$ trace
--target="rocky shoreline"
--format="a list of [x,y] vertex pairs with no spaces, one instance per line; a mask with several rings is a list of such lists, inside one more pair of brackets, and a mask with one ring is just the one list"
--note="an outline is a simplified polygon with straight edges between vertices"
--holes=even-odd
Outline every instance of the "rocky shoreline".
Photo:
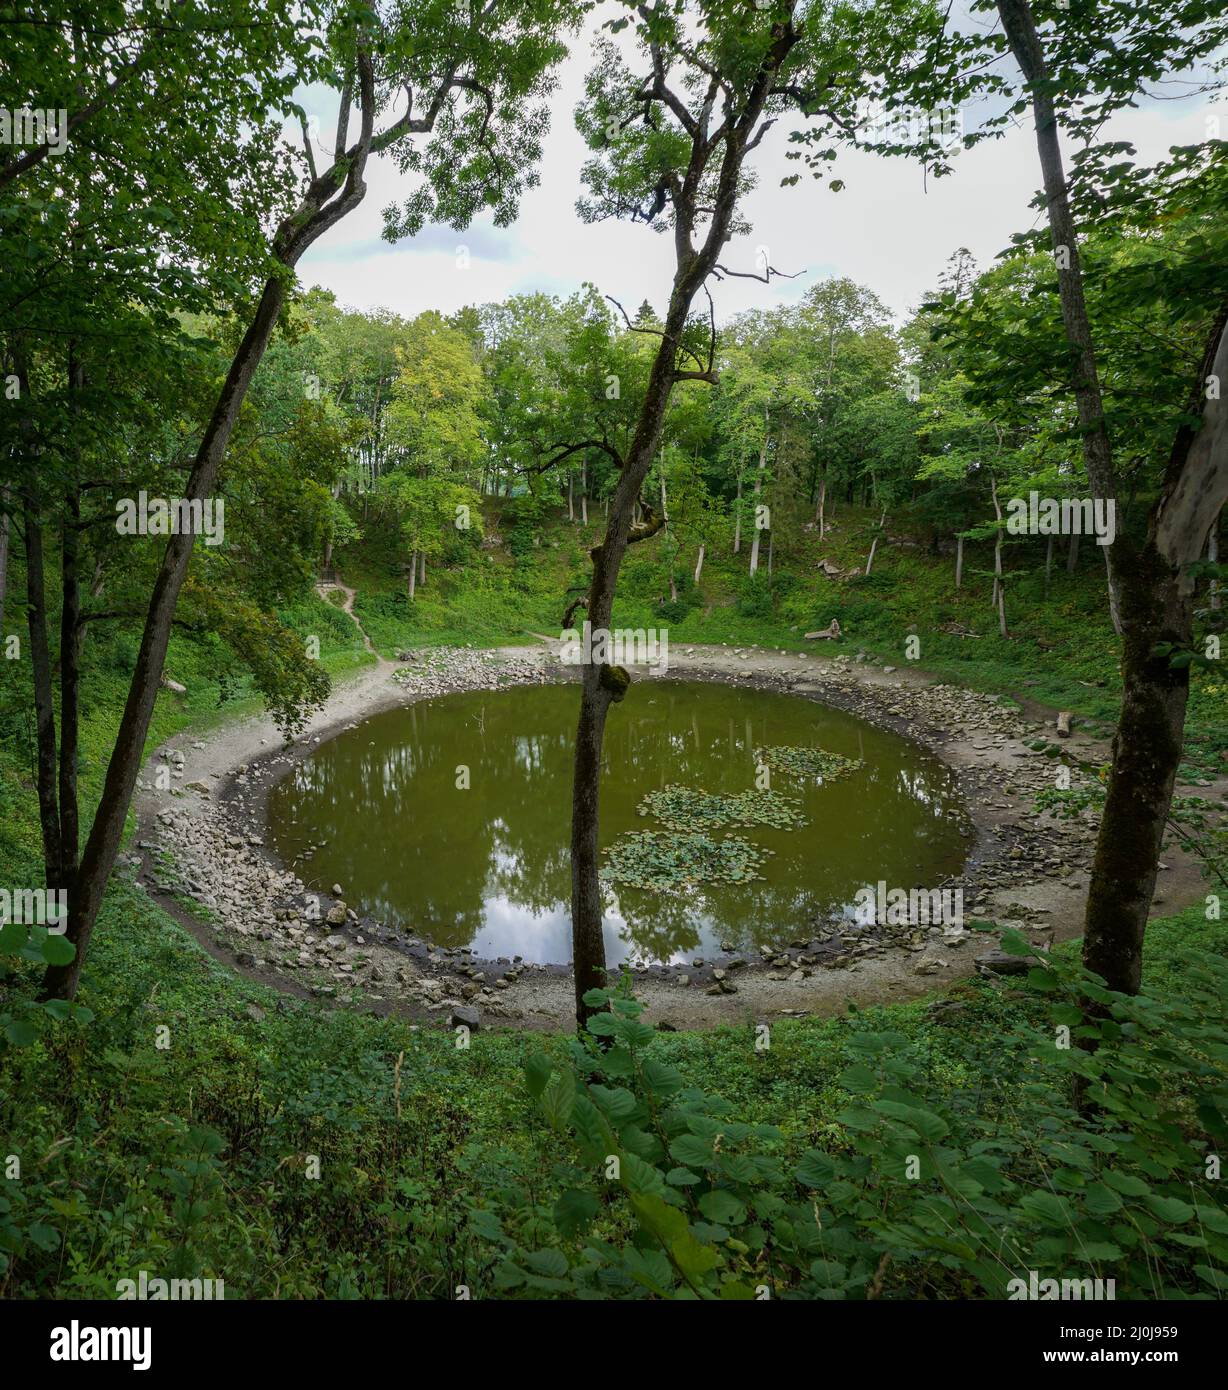
[[[559,663],[556,643],[536,648],[425,648],[398,664],[383,662],[337,687],[326,708],[288,748],[268,721],[248,720],[199,737],[181,736],[157,752],[138,783],[138,861],[145,885],[217,958],[289,992],[473,1028],[486,1023],[544,1029],[566,1027],[573,1009],[570,967],[531,965],[517,959],[483,960],[359,915],[338,883],[325,895],[275,859],[263,841],[265,799],[270,788],[322,742],[381,709],[449,693],[575,679],[576,671]],[[965,870],[939,887],[963,889],[967,917],[1018,927],[1040,948],[1077,932],[1096,827],[1093,814],[1061,821],[1033,809],[1035,794],[1053,785],[1059,752],[1077,789],[1105,756],[1104,748],[1079,733],[1058,747],[1053,730],[1002,698],[932,681],[915,669],[878,666],[861,655],[829,658],[753,648],[693,647],[674,651],[666,677],[639,670],[636,678],[720,681],[789,693],[840,708],[920,743],[955,769],[973,833]],[[650,1020],[666,1027],[698,1027],[783,1014],[827,1013],[847,1004],[913,997],[977,969],[1006,970],[1018,963],[995,952],[996,937],[922,926],[856,928],[816,923],[810,936],[748,958],[732,949],[686,965],[637,967],[637,988]],[[1164,911],[1193,898],[1194,870],[1175,849],[1164,853],[1182,886]]]

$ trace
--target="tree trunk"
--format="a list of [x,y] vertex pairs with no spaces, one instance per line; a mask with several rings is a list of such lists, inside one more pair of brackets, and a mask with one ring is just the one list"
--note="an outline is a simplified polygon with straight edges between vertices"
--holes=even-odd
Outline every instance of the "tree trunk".
[[[44,998],[74,998],[87,948],[119,846],[152,719],[176,606],[192,554],[194,536],[184,531],[170,537],[152,591],[137,660],[93,822],[69,900],[66,937],[76,947],[74,958],[68,965],[48,967],[43,983]],[[375,109],[374,73],[369,53],[360,43],[356,59],[362,93],[360,138],[332,168],[315,179],[294,214],[282,221],[272,242],[272,255],[287,272],[315,240],[361,202],[367,190],[363,177],[372,138]],[[184,501],[203,503],[214,489],[218,471],[250,383],[276,327],[290,277],[280,271],[267,279],[250,323],[236,351],[202,437],[184,491]]]
[[1119,585],[1114,581],[1113,566],[1109,556],[1109,546],[1100,546],[1105,559],[1109,609],[1112,624],[1114,631],[1119,638],[1123,635],[1122,620],[1120,609]]
[[762,493],[762,482],[769,439],[766,416],[765,417],[765,430],[756,472],[753,494],[756,501],[755,523],[749,565],[749,575],[754,576],[758,569],[761,532],[758,515],[758,500]]
[[699,584],[703,566],[705,554],[705,544],[701,542],[698,549],[697,559],[694,574],[694,584]]
[[426,559],[425,548],[418,553],[418,563],[419,567],[418,582],[420,586],[424,586],[426,581]]
[[567,495],[568,515],[569,521],[574,523],[575,519],[574,504],[573,474],[569,471],[567,485]]
[[[1123,545],[1120,565],[1123,628],[1123,696],[1105,802],[1091,873],[1085,923],[1083,961],[1115,990],[1136,994],[1141,980],[1143,937],[1154,893],[1160,847],[1182,753],[1189,670],[1153,653],[1158,642],[1189,650],[1193,640],[1193,585],[1187,567],[1201,556],[1207,536],[1228,496],[1228,402],[1203,400],[1201,429],[1182,424],[1173,447],[1162,493],[1152,509],[1147,541],[1140,554]],[[1187,415],[1196,416],[1206,375],[1228,376],[1228,308],[1222,308]]]
[[[1106,426],[1091,329],[1086,307],[1077,235],[1070,203],[1052,91],[1043,49],[1028,0],[997,0],[1005,35],[1029,87],[1048,218],[1057,269],[1063,324],[1067,340],[1075,353],[1075,368],[1072,383],[1082,439],[1083,460],[1093,494],[1098,499],[1115,499],[1115,482],[1111,448]],[[1117,588],[1112,547],[1105,547],[1111,593]],[[1072,536],[1072,555],[1077,558],[1077,538]]]
[[733,544],[733,554],[739,554],[741,542],[741,525],[742,513],[741,504],[743,488],[742,477],[740,471],[737,478],[737,485],[735,507],[735,528]]
[[866,577],[870,575],[878,543],[884,527],[887,513],[884,507],[878,528],[873,536],[872,543],[867,560],[865,572]]
[[[1136,561],[1119,564],[1125,608],[1126,635],[1123,646],[1123,694],[1104,808],[1092,866],[1085,919],[1083,962],[1112,988],[1128,994],[1137,993],[1141,982],[1144,932],[1154,894],[1161,843],[1181,757],[1189,677],[1188,668],[1173,669],[1168,658],[1151,656],[1156,642],[1165,640],[1188,646],[1192,631],[1192,607],[1172,575],[1162,575],[1160,558],[1150,546]],[[1156,612],[1157,580],[1163,606]]]
[[9,490],[7,486],[0,488],[0,638],[4,633],[4,621],[6,606],[10,536],[10,518],[6,508],[9,501]]
[[55,890],[63,887],[59,813],[57,801],[57,744],[47,623],[42,526],[33,504],[27,495],[23,512],[26,549],[27,615],[35,711],[36,743],[36,779],[47,888]]
[[820,484],[816,515],[819,532],[819,541],[823,540],[825,532],[825,505],[827,482],[825,469],[824,474]]
[[62,589],[60,659],[60,718],[59,793],[61,877],[64,886],[69,887],[75,877],[79,852],[78,766],[79,759],[81,610],[78,562],[79,540],[80,498],[76,487],[66,492],[61,552]]
[[[66,938],[77,948],[74,959],[66,965],[48,967],[43,984],[44,997],[74,998],[90,937],[118,850],[155,705],[177,600],[191,558],[193,535],[183,532],[170,537],[153,589],[137,661],[91,831],[82,854],[74,892],[70,893]],[[203,501],[212,491],[220,463],[251,379],[275,327],[284,299],[283,280],[275,275],[266,284],[254,317],[235,355],[202,441],[184,493],[187,501]]]
[[962,577],[964,558],[964,536],[961,534],[956,536],[956,546],[955,589],[958,590],[962,587]]
[[[728,112],[718,174],[703,199],[710,210],[701,248],[692,245],[699,193],[707,163],[716,150],[695,127],[690,164],[674,205],[675,272],[659,345],[653,360],[631,443],[620,470],[603,542],[592,549],[593,571],[586,616],[594,629],[609,628],[619,569],[629,544],[647,539],[664,525],[663,517],[651,518],[632,535],[631,515],[658,450],[671,392],[680,375],[676,359],[693,300],[712,272],[731,232],[747,143],[760,120],[776,77],[797,38],[790,26],[776,26],[772,43],[749,82],[744,99]],[[606,982],[598,869],[599,785],[604,728],[610,703],[623,699],[630,677],[618,668],[592,663],[582,667],[582,691],[576,743],[571,834],[573,955],[578,1023],[582,1026],[593,1011],[583,1000],[585,992]]]
[[[1141,980],[1143,936],[1155,886],[1158,855],[1182,750],[1188,667],[1173,668],[1168,657],[1154,655],[1157,641],[1188,649],[1192,640],[1192,583],[1185,571],[1200,555],[1214,521],[1228,497],[1228,409],[1224,400],[1204,398],[1205,379],[1228,374],[1228,306],[1221,305],[1185,415],[1203,415],[1197,434],[1185,422],[1178,428],[1161,493],[1150,514],[1147,541],[1141,550],[1119,531],[1106,556],[1111,594],[1115,592],[1123,631],[1123,698],[1089,888],[1084,937],[1083,961],[1115,990],[1136,994]],[[1073,380],[1087,474],[1096,498],[1114,499],[1115,483],[1060,147],[1050,79],[1028,0],[997,0],[1006,35],[1030,87],[1051,233],[1059,261],[1059,287],[1066,337],[1078,356]],[[1078,538],[1072,536],[1072,561]]]
[[[1208,539],[1207,548],[1207,559],[1212,564],[1218,565],[1219,560],[1218,551],[1218,537],[1219,517],[1212,526]],[[1209,605],[1212,610],[1217,610],[1221,608],[1221,595],[1218,580],[1212,576],[1209,585]],[[2,573],[0,573],[0,622],[2,622],[3,610],[3,592]]]
[[409,567],[407,587],[408,598],[411,603],[415,600],[418,567],[417,560],[417,550],[411,552],[411,556]]

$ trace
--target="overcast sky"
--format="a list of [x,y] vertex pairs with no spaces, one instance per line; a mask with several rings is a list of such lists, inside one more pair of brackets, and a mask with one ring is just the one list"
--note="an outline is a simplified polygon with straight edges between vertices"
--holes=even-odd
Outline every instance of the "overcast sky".
[[[798,298],[815,279],[844,275],[868,286],[900,317],[907,315],[935,285],[946,260],[959,245],[967,246],[983,267],[1008,244],[1011,233],[1034,226],[1037,214],[1029,205],[1039,181],[1031,121],[1004,137],[959,153],[952,176],[928,181],[917,163],[856,152],[841,155],[837,170],[846,187],[837,194],[805,175],[795,187],[781,188],[780,179],[803,166],[785,159],[786,128],[778,124],[751,157],[759,180],[743,209],[754,230],[731,244],[725,260],[733,268],[754,270],[757,247],[767,246],[773,266],[801,277],[768,285],[730,278],[712,287],[720,320],[749,307],[765,307]],[[566,297],[588,279],[633,311],[644,298],[663,309],[673,271],[672,238],[623,221],[584,225],[574,211],[585,147],[572,118],[590,60],[586,44],[578,43],[562,71],[537,187],[523,197],[518,222],[504,230],[479,220],[464,232],[430,226],[416,238],[393,246],[381,240],[381,208],[397,199],[399,174],[386,158],[367,166],[367,200],[309,251],[299,266],[302,282],[330,288],[343,305],[367,309],[384,306],[409,317],[431,307],[445,313],[519,292],[541,291]],[[1214,111],[1203,97],[1152,102],[1119,116],[1104,132],[1105,138],[1134,140],[1143,162],[1154,162],[1172,145],[1204,140]],[[457,248],[468,247],[469,268],[459,267]],[[1223,134],[1228,137],[1228,107],[1218,109]],[[972,109],[963,116],[969,130],[979,122]],[[325,131],[333,117],[322,107],[319,113]]]

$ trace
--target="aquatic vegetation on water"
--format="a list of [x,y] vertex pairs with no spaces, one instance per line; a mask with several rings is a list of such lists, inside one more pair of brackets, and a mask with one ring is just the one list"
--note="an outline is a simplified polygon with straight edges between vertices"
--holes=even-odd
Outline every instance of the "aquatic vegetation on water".
[[628,832],[604,851],[608,861],[601,874],[606,880],[626,886],[661,891],[702,883],[741,883],[763,878],[758,870],[769,851],[736,836],[727,836],[718,840],[697,832],[671,831]]
[[756,749],[756,759],[770,768],[799,777],[818,776],[827,779],[848,775],[862,766],[862,760],[849,758],[814,747],[779,745]]
[[[717,839],[706,833],[724,828],[765,826],[778,829],[797,829],[807,824],[799,798],[771,790],[751,789],[736,793],[716,794],[675,783],[646,793],[637,807],[639,816],[656,818],[668,831],[627,832],[605,851],[608,861],[602,875],[609,882],[663,892],[682,885],[747,882],[765,877],[758,871],[769,851],[735,835]],[[757,761],[794,776],[831,778],[847,775],[863,764],[859,761],[812,747],[782,745],[756,749]]]
[[734,794],[715,794],[679,785],[670,785],[648,793],[640,802],[637,812],[642,816],[653,816],[671,829],[687,831],[701,831],[729,826],[748,827],[763,825],[781,829],[798,828],[808,823],[800,808],[800,799],[769,790],[749,790]]

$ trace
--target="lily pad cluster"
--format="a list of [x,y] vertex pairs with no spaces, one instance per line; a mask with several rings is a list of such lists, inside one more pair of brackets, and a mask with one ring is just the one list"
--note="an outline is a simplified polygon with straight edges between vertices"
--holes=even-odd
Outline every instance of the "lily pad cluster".
[[772,790],[748,790],[733,794],[715,794],[679,785],[670,785],[648,793],[641,801],[638,809],[640,816],[652,816],[671,829],[700,832],[732,826],[739,827],[767,826],[782,829],[796,828],[806,824],[799,799]]
[[[701,789],[674,784],[649,792],[639,803],[638,814],[658,820],[668,831],[629,832],[604,851],[607,861],[601,877],[612,883],[658,891],[704,883],[744,883],[765,877],[758,871],[770,851],[732,834],[716,839],[710,832],[730,827],[798,828],[807,824],[799,798],[770,790],[750,789],[732,794],[714,794]],[[831,778],[846,775],[862,765],[859,761],[817,748],[777,745],[756,750],[757,760],[776,770],[799,777]]]
[[770,768],[799,777],[818,777],[832,779],[850,774],[863,765],[860,759],[852,759],[814,747],[778,745],[756,750],[756,758]]
[[661,891],[704,883],[742,883],[764,878],[758,871],[769,851],[736,836],[715,839],[702,833],[670,831],[628,832],[605,851],[607,862],[602,874],[607,880],[626,886]]

